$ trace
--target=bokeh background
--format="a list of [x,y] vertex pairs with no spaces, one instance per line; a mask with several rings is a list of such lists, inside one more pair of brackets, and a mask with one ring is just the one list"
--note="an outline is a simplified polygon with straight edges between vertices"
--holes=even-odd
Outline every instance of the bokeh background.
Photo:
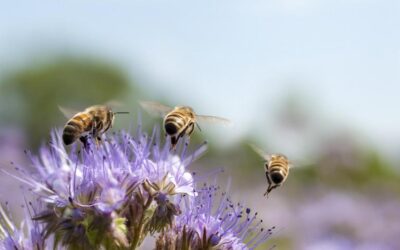
[[[279,249],[400,249],[400,118],[398,114],[400,86],[400,3],[395,0],[375,1],[371,0],[323,1],[314,0],[226,1],[42,1],[3,1],[0,10],[0,167],[12,172],[13,164],[29,166],[24,150],[37,151],[40,144],[46,143],[50,129],[62,127],[66,121],[57,105],[78,109],[91,105],[116,100],[123,104],[120,111],[130,111],[131,115],[117,117],[115,130],[129,128],[139,111],[137,100],[155,100],[172,106],[180,104],[192,106],[197,113],[227,117],[235,123],[229,128],[201,124],[202,132],[196,131],[192,141],[194,145],[206,139],[210,146],[208,153],[192,167],[206,176],[213,169],[222,167],[226,170],[220,177],[222,184],[230,178],[233,197],[259,212],[267,227],[277,226],[276,233],[261,250],[276,244]],[[263,195],[266,185],[262,160],[249,148],[248,143],[257,144],[268,152],[280,152],[288,155],[296,166],[283,187],[273,191],[267,200]],[[0,201],[9,201],[13,208],[24,202],[18,183],[1,173]],[[142,118],[147,126],[162,122],[142,112]]]

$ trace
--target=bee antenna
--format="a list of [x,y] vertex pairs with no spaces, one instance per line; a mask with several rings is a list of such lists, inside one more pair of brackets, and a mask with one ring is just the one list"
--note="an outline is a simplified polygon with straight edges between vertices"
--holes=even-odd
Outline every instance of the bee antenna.
[[202,131],[198,123],[197,122],[195,123],[197,127],[200,131]]
[[128,114],[131,112],[123,111],[121,112],[114,112],[114,114]]

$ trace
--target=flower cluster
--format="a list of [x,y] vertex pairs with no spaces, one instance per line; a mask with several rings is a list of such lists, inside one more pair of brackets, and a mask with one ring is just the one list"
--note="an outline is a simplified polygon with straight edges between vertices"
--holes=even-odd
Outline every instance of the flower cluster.
[[219,249],[223,250],[236,249],[253,249],[265,241],[271,234],[273,228],[265,230],[261,226],[263,220],[257,220],[257,213],[251,215],[251,209],[243,207],[240,203],[235,204],[231,201],[226,192],[219,192],[219,187],[205,185],[197,191],[199,195],[192,199],[187,200],[183,207],[183,212],[181,216],[177,217],[175,227],[171,230],[160,235],[157,242],[157,249],[172,249]]
[[34,174],[21,170],[19,175],[11,175],[24,183],[37,196],[40,203],[40,209],[31,209],[32,215],[27,216],[25,224],[26,229],[18,228],[12,223],[5,212],[1,210],[0,245],[6,249],[38,249],[57,248],[80,249],[135,249],[141,245],[147,235],[157,235],[156,249],[253,249],[268,238],[272,230],[263,230],[258,219],[240,204],[234,204],[225,193],[220,194],[219,188],[206,185],[197,189],[195,177],[188,171],[188,165],[206,151],[206,143],[202,144],[189,155],[187,142],[180,142],[176,151],[171,151],[169,143],[161,143],[160,129],[154,128],[150,136],[142,132],[140,126],[134,136],[124,132],[115,133],[98,146],[94,144],[82,151],[77,143],[68,150],[63,145],[60,131],[53,131],[49,145],[42,147],[37,156],[28,154],[35,169]]

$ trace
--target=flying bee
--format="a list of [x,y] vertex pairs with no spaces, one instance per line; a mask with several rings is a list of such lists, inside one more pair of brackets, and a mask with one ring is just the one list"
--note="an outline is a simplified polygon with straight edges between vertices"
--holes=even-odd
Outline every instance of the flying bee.
[[286,156],[282,154],[267,154],[259,148],[253,145],[250,145],[254,151],[262,157],[266,161],[264,166],[267,180],[268,184],[268,188],[264,194],[264,196],[268,195],[272,190],[280,186],[284,183],[288,176],[289,170],[292,166],[292,165]]
[[221,123],[226,125],[230,124],[230,121],[224,118],[213,116],[197,115],[191,107],[185,106],[177,106],[173,108],[161,104],[156,102],[140,102],[140,105],[149,113],[163,118],[163,126],[166,133],[170,137],[171,143],[171,149],[175,148],[180,138],[186,135],[190,138],[190,136],[193,132],[196,125],[200,130],[201,130],[197,122]]
[[101,141],[101,135],[105,133],[109,129],[113,126],[114,118],[115,114],[129,113],[127,112],[113,112],[109,106],[105,105],[95,105],[87,108],[81,112],[76,112],[60,107],[59,107],[63,114],[68,118],[72,116],[68,121],[65,126],[63,130],[62,138],[65,145],[69,145],[73,143],[78,139],[82,142],[86,149],[88,145],[88,136],[90,135],[95,141],[97,146]]

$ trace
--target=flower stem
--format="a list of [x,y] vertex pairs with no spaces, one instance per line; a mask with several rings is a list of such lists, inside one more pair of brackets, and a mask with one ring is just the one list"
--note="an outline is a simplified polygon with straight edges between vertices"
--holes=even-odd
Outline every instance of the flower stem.
[[139,221],[139,225],[135,228],[135,235],[132,242],[131,249],[133,250],[137,248],[140,240],[144,224],[143,221],[144,220],[147,209],[149,208],[153,200],[153,197],[150,196],[147,201],[144,207],[143,206],[143,211]]

